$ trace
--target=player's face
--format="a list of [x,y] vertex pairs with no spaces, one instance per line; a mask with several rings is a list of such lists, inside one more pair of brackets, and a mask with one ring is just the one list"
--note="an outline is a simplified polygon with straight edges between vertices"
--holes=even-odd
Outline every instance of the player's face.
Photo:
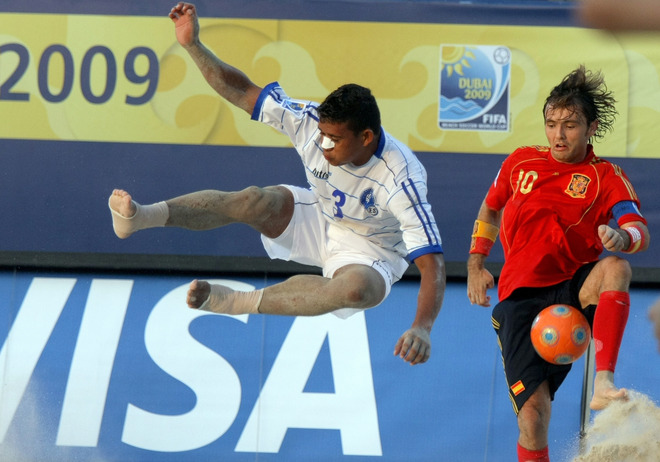
[[545,113],[545,131],[549,144],[553,158],[559,162],[568,163],[579,163],[586,157],[589,140],[595,133],[598,125],[596,120],[588,125],[586,118],[582,112],[573,108],[556,108],[548,106]]
[[370,158],[372,153],[368,146],[373,139],[373,132],[370,130],[365,130],[357,135],[349,129],[346,122],[340,123],[332,123],[320,121],[318,126],[322,136],[333,142],[334,146],[330,148],[323,148],[323,152],[324,156],[329,163],[334,166],[338,166],[351,163],[358,166],[366,163]]

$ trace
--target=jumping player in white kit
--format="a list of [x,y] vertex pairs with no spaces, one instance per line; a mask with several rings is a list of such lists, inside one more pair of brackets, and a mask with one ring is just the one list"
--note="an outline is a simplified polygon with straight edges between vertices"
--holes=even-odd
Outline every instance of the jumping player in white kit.
[[421,277],[416,314],[411,327],[398,340],[394,353],[413,365],[426,362],[430,354],[430,331],[442,305],[446,282],[441,238],[427,199],[426,171],[412,152],[382,129],[377,104],[369,89],[355,84],[344,85],[333,92],[321,103],[291,99],[276,81],[262,88],[254,84],[244,73],[220,60],[200,42],[198,19],[194,5],[180,2],[170,11],[179,43],[185,48],[208,82],[224,99],[251,114],[252,118],[268,125],[289,136],[304,165],[309,188],[281,185],[263,188],[251,187],[238,192],[201,191],[149,205],[140,205],[124,190],[114,190],[109,200],[114,230],[118,237],[124,238],[141,229],[168,226],[197,230],[213,229],[232,223],[246,223],[261,233],[264,247],[271,258],[290,260],[322,268],[323,275],[296,275],[281,283],[250,292],[240,292],[221,285],[195,280],[190,285],[186,302],[192,308],[230,314],[258,313],[288,315],[318,315],[330,312],[342,317],[379,304],[389,295],[392,284],[400,279],[412,260],[419,268]]

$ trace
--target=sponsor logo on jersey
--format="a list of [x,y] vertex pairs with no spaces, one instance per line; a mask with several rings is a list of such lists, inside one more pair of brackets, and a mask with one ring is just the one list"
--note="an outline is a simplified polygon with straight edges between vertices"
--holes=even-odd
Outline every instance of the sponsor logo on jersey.
[[321,171],[314,168],[312,171],[313,176],[320,179],[328,179],[330,175],[330,173],[328,172]]
[[374,191],[371,187],[362,192],[360,199],[360,202],[366,210],[370,215],[375,216],[378,214],[378,210],[375,204],[375,200]]
[[581,174],[576,173],[572,175],[572,178],[565,192],[569,195],[574,198],[586,198],[587,187],[591,180],[588,176]]

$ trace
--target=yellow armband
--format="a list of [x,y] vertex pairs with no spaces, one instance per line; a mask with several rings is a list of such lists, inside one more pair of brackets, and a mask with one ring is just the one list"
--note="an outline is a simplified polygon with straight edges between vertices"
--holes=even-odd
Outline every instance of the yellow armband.
[[491,224],[480,220],[476,220],[474,226],[471,243],[470,252],[471,254],[476,253],[485,255],[489,255],[491,249],[497,238],[499,228]]

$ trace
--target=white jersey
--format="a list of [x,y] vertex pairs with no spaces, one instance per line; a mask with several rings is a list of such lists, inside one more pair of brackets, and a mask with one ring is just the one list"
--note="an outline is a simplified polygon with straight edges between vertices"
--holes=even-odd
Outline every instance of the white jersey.
[[391,250],[411,261],[425,253],[442,253],[441,238],[427,199],[427,175],[425,169],[409,148],[381,129],[381,137],[376,153],[365,165],[357,166],[350,164],[334,167],[324,158],[320,142],[318,103],[291,99],[275,81],[264,88],[254,108],[252,119],[260,121],[289,136],[302,160],[310,188],[314,192],[325,218],[330,224],[329,234],[334,226],[349,230],[383,248]]

